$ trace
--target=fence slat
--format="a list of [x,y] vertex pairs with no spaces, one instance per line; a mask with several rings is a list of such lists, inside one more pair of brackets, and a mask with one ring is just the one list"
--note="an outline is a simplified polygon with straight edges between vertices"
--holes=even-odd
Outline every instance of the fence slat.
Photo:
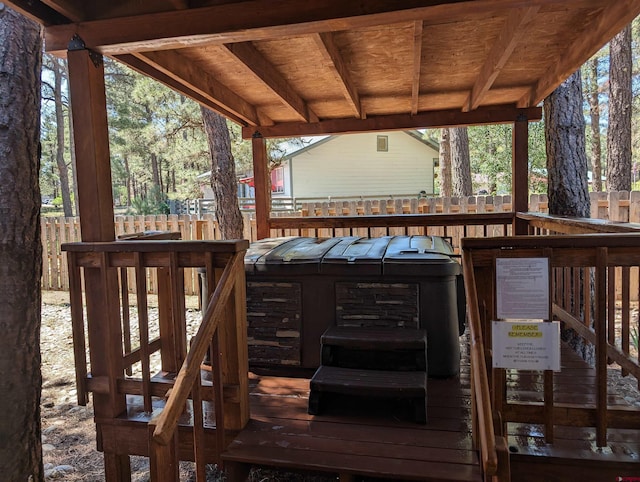
[[[413,213],[418,214],[460,212],[501,212],[511,209],[511,197],[486,195],[459,199],[435,197],[419,198],[396,196],[392,199],[346,198],[322,202],[310,199],[296,202],[302,209],[294,213],[299,216],[342,215],[363,215]],[[41,218],[41,232],[43,252],[42,289],[49,290],[68,289],[68,272],[65,255],[60,252],[60,243],[80,241],[79,218],[61,218]],[[213,214],[207,213],[200,218],[196,215],[116,216],[114,221],[117,236],[150,230],[180,232],[183,240],[203,239],[212,240],[221,239],[221,234]],[[618,193],[590,192],[591,218],[608,219],[640,223],[640,192],[623,192]],[[274,235],[329,236],[335,234],[326,229],[287,229],[278,234],[274,229]],[[479,227],[469,226],[466,233],[469,237],[503,235],[502,226]],[[386,234],[404,234],[403,228],[394,229],[374,228],[359,228],[350,232],[362,236],[380,236]],[[256,240],[256,228],[254,216],[250,211],[243,211],[244,237],[252,241]],[[531,194],[529,211],[548,212],[547,194]],[[197,274],[185,269],[185,282],[189,293],[198,293],[198,280]],[[445,235],[444,230],[441,226],[430,228],[428,233],[422,227],[406,229],[407,234]],[[631,290],[631,301],[637,301],[640,289],[636,277],[632,277]],[[456,240],[465,235],[462,228],[451,228],[446,231]],[[149,280],[148,290],[152,293],[156,292],[156,280]],[[349,235],[349,230],[343,230],[342,234]]]

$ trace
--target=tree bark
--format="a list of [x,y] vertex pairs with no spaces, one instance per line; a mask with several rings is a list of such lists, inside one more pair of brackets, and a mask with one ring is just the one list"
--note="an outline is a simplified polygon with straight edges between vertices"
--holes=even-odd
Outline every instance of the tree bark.
[[631,85],[632,69],[631,40],[631,25],[629,25],[613,38],[610,44],[609,101],[609,118],[607,136],[607,191],[614,191],[631,190],[631,125],[632,103]]
[[593,57],[587,64],[588,70],[588,79],[589,91],[587,94],[590,110],[591,129],[592,135],[591,143],[592,163],[592,190],[598,192],[602,191],[602,166],[601,162],[602,156],[602,151],[600,133],[600,113],[599,104],[598,75],[599,61],[597,57]]
[[0,3],[0,128],[0,240],[0,363],[0,466],[3,481],[43,481],[40,414],[41,379],[40,330],[40,283],[42,259],[39,220],[41,202],[39,184],[40,82],[42,41],[39,27]]
[[213,192],[215,215],[221,231],[223,239],[243,239],[243,220],[239,209],[237,193],[237,184],[234,160],[231,151],[231,143],[228,128],[224,117],[203,107],[201,109],[209,146],[211,158],[211,185]]
[[128,154],[123,155],[123,163],[125,171],[125,181],[127,201],[126,200],[127,206],[132,206],[132,178],[128,158]]
[[450,128],[442,128],[441,131],[439,156],[440,194],[443,197],[452,197],[451,163],[450,136]]
[[154,187],[160,187],[160,177],[158,163],[158,158],[156,154],[152,152],[151,155],[152,178],[152,180]]
[[54,76],[54,93],[56,126],[56,164],[58,169],[63,207],[64,217],[72,217],[73,213],[71,201],[68,170],[64,155],[65,149],[65,133],[64,110],[62,95],[62,90],[63,70],[57,58],[52,58],[52,69]]
[[590,208],[587,175],[587,160],[585,146],[585,124],[582,106],[581,76],[578,70],[544,100],[545,131],[548,175],[548,198],[550,214],[584,217],[589,217]]
[[[587,161],[585,145],[585,124],[582,106],[581,74],[579,69],[544,100],[544,111],[548,180],[548,202],[550,214],[580,217],[589,217],[590,209],[587,175]],[[593,345],[586,343],[583,338],[571,329],[562,329],[562,338],[580,355],[591,364],[594,360],[595,352]],[[583,307],[585,297],[581,287],[578,299],[573,302]],[[564,288],[574,293],[570,286]],[[578,282],[580,287],[584,286],[582,282]]]
[[453,191],[453,195],[458,197],[467,196],[471,196],[473,192],[471,176],[468,133],[466,127],[450,128],[450,140],[451,158]]

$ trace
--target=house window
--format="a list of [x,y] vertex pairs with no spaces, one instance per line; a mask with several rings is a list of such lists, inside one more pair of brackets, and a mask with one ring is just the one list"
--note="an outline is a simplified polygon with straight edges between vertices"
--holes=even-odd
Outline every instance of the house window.
[[383,136],[379,135],[378,137],[377,135],[377,151],[382,152],[387,152],[388,150],[388,136]]
[[277,167],[271,171],[271,189],[272,193],[284,193],[284,167]]

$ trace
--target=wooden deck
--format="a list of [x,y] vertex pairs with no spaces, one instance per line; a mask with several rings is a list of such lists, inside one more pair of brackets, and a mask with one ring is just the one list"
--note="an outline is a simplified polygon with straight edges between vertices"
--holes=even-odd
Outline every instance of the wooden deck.
[[313,416],[307,414],[309,379],[257,377],[251,397],[251,420],[222,456],[225,461],[327,472],[337,474],[354,474],[398,480],[469,481],[482,481],[478,457],[472,446],[468,376],[464,374],[461,380],[429,380],[428,391],[427,425],[420,425],[412,421],[413,412],[400,401],[378,400],[336,397],[331,401],[325,415]]
[[[567,481],[571,473],[581,473],[580,480],[597,481],[620,480],[616,477],[640,477],[640,431],[633,429],[608,429],[608,446],[597,448],[595,429],[578,427],[556,427],[553,445],[545,444],[543,427],[537,424],[509,423],[508,427],[512,481],[520,482],[555,481]],[[562,371],[554,376],[554,398],[556,403],[577,404],[595,407],[595,370],[588,367],[580,357],[563,344],[562,357]],[[518,375],[508,374],[508,400],[540,401],[543,388],[542,374],[537,372],[522,372]],[[621,396],[611,392],[608,397],[608,405],[629,406]]]
[[[321,416],[308,415],[309,379],[251,375],[251,418],[245,429],[239,432],[227,431],[228,449],[222,454],[229,481],[242,480],[251,466],[264,466],[299,471],[340,475],[341,480],[357,480],[361,477],[397,480],[452,481],[483,481],[477,452],[473,448],[471,433],[471,409],[468,355],[464,349],[460,377],[449,379],[429,379],[427,385],[427,425],[415,424],[410,404],[402,401],[362,399],[336,396]],[[597,448],[594,430],[575,427],[555,427],[554,445],[545,444],[543,427],[535,424],[509,423],[508,427],[512,482],[572,481],[572,474],[581,473],[579,481],[614,481],[618,477],[640,477],[640,430],[608,430],[608,446]],[[140,396],[128,396],[128,412],[114,421],[96,419],[101,428],[100,448],[118,454],[134,454],[148,456],[148,422],[152,414],[145,413]],[[554,377],[555,400],[559,403],[593,404],[592,388],[595,381],[595,372],[567,347],[562,348],[562,371]],[[508,373],[508,399],[534,402],[540,400],[542,389],[541,375],[535,372]],[[179,422],[179,455],[182,460],[193,460],[192,413],[189,403]],[[212,404],[205,403],[205,458],[212,463],[215,459],[217,439]],[[608,404],[625,405],[625,400],[612,393]],[[154,398],[154,413],[164,405],[162,398]]]
[[[229,446],[223,456],[231,475],[238,474],[239,481],[250,464],[340,474],[347,481],[351,475],[399,480],[454,481],[483,480],[477,454],[473,448],[471,436],[471,418],[468,357],[463,354],[460,379],[428,379],[427,425],[412,423],[410,410],[399,402],[347,398],[335,399],[326,414],[313,416],[307,414],[309,379],[256,376],[252,379],[251,408],[251,421]],[[633,430],[609,430],[609,446],[600,449],[596,447],[594,430],[556,426],[554,445],[545,444],[542,427],[534,424],[508,424],[512,481],[567,481],[578,468],[590,467],[587,471],[581,470],[581,480],[612,481],[618,476],[640,476],[640,432]],[[567,347],[562,348],[562,372],[555,377],[556,402],[594,404],[591,394],[596,373]],[[540,400],[542,390],[540,376],[533,372],[509,373],[509,400]],[[609,404],[625,404],[623,398],[613,395],[609,397]]]

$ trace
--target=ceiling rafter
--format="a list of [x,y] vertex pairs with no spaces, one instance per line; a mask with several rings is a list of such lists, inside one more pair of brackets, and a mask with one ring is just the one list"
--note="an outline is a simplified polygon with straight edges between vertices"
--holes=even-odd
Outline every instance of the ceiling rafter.
[[3,3],[28,18],[44,25],[45,27],[62,24],[68,24],[70,20],[74,20],[66,17],[58,11],[39,1],[35,2],[32,0],[4,0]]
[[333,33],[321,33],[312,35],[319,49],[321,54],[330,67],[337,79],[345,97],[357,118],[364,118],[366,114],[362,109],[359,93],[352,79],[348,69],[340,52],[334,41]]
[[420,83],[423,36],[423,20],[414,22],[414,31],[413,36],[414,40],[413,45],[413,65],[412,82],[411,105],[411,114],[413,115],[417,114],[419,106],[419,95]]
[[606,5],[601,14],[589,23],[585,25],[578,38],[571,44],[567,46],[567,50],[564,56],[564,62],[556,64],[555,68],[549,71],[532,87],[531,92],[522,97],[518,103],[519,108],[538,104],[554,90],[556,86],[579,68],[585,59],[591,57],[603,46],[599,45],[594,48],[588,38],[611,38],[634,19],[640,12],[640,7],[637,1],[628,0]]
[[506,20],[483,65],[472,89],[468,97],[463,106],[464,112],[478,108],[484,97],[491,88],[504,66],[511,56],[516,46],[521,39],[524,31],[528,25],[538,12],[540,8],[538,5],[533,7],[518,10],[514,10],[509,13]]
[[[152,52],[118,56],[116,58],[137,69],[155,77],[158,73],[162,75],[158,80],[172,88],[219,112],[242,125],[257,125],[266,120],[264,117],[260,118],[255,107],[248,103],[207,73],[188,62],[178,52],[165,51],[161,52]],[[133,62],[132,57],[138,60]]]
[[184,94],[199,103],[217,112],[235,122],[244,125],[242,121],[232,113],[222,108],[217,104],[195,91],[191,90],[171,77],[156,69],[151,65],[145,62],[141,59],[132,54],[125,54],[114,57],[114,58],[138,72],[142,74],[152,77],[158,81],[171,88]]
[[288,82],[278,70],[249,42],[241,42],[243,43],[229,44],[225,45],[226,49],[243,64],[263,83],[288,106],[292,109],[306,122],[318,122],[318,117],[307,104],[294,90]]
[[470,18],[500,9],[507,10],[526,6],[559,4],[563,7],[588,4],[605,4],[607,0],[476,0],[472,2],[461,0],[406,0],[402,2],[395,0],[379,0],[375,2],[352,2],[341,0],[322,0],[311,2],[301,2],[297,0],[278,0],[276,9],[272,0],[249,0],[204,7],[145,14],[144,22],[137,16],[120,17],[65,25],[52,26],[45,31],[48,52],[63,52],[70,38],[75,34],[81,35],[89,48],[112,55],[137,51],[162,50],[184,47],[273,39],[282,37],[369,27],[387,24],[425,20],[426,24],[442,22],[457,16]]
[[41,0],[41,2],[50,7],[74,22],[79,22],[86,19],[86,13],[84,9],[85,4],[76,2],[72,0]]
[[512,105],[484,107],[468,112],[462,112],[458,109],[424,112],[415,115],[401,114],[382,116],[374,116],[363,119],[346,118],[325,120],[315,123],[281,123],[270,126],[243,127],[242,132],[243,138],[250,138],[256,134],[266,138],[294,137],[374,131],[401,130],[416,128],[431,128],[468,125],[505,123],[515,122],[523,116],[530,121],[540,120],[542,115],[542,107],[533,107],[526,109],[519,109]]

